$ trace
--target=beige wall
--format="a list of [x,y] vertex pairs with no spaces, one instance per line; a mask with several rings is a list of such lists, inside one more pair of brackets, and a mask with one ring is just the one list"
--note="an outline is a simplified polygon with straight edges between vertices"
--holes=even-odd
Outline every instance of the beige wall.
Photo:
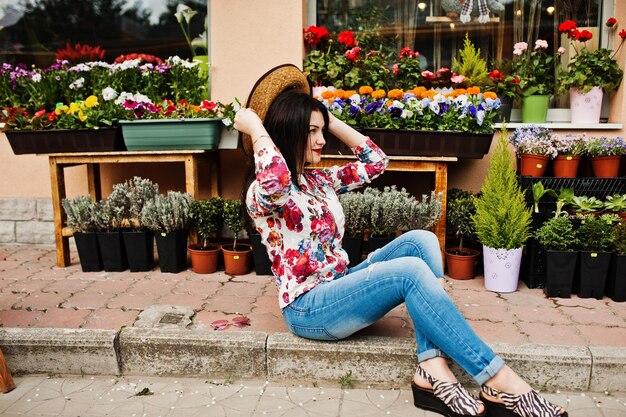
[[[302,32],[306,19],[306,0],[211,0],[211,45],[212,99],[228,102],[236,97],[244,103],[250,89],[258,77],[274,66],[285,63],[293,63],[301,68],[303,53]],[[0,198],[50,198],[50,181],[46,157],[28,155],[14,156],[4,136],[0,133]],[[169,189],[184,190],[184,175],[182,166],[141,164],[132,164],[127,166],[104,166],[102,170],[104,194],[108,194],[111,184],[122,181],[135,175],[142,175],[160,183],[162,192]],[[449,165],[449,188],[456,187],[478,191],[488,167],[489,160],[488,156],[480,160],[465,160]],[[222,195],[227,198],[237,198],[240,192],[246,160],[241,150],[221,151],[222,171]],[[81,167],[66,169],[68,197],[86,192],[85,168]],[[626,122],[626,96],[623,91],[625,82],[611,97],[610,122]],[[207,196],[207,184],[208,166],[200,165],[200,197]],[[619,22],[626,22],[626,2],[616,0],[615,15]],[[626,68],[626,47],[619,52],[618,57],[622,68]],[[415,174],[420,182],[427,184],[432,181],[427,174]],[[417,181],[411,176],[398,179],[410,183]],[[603,132],[610,135],[623,134],[623,130]],[[615,30],[613,44],[618,45],[620,40]],[[618,30],[624,28],[626,24],[621,24]],[[410,186],[398,182],[400,186]]]

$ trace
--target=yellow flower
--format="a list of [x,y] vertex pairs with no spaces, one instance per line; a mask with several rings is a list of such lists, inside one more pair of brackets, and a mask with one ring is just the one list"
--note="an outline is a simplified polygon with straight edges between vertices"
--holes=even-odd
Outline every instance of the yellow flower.
[[74,102],[70,104],[69,109],[67,113],[71,115],[72,115],[80,110],[80,106],[78,103]]
[[78,110],[77,115],[78,113],[78,118],[82,121],[80,122],[85,122],[87,118],[84,114],[82,109],[80,110]]
[[484,92],[483,94],[483,98],[485,99],[490,98],[494,100],[497,98],[497,94],[494,92],[490,91],[488,92]]
[[404,92],[400,89],[393,89],[389,91],[388,96],[391,99],[401,100],[404,96]]
[[89,108],[96,106],[99,104],[97,96],[93,95],[90,95],[84,102],[84,104]]
[[470,95],[476,95],[480,93],[481,92],[480,88],[476,86],[472,86],[467,89],[467,93]]
[[380,89],[373,91],[371,94],[372,98],[377,99],[383,98],[386,96],[386,92],[382,89]]
[[361,86],[359,89],[359,94],[364,95],[368,95],[372,93],[373,92],[373,88],[369,86]]
[[57,107],[55,109],[55,113],[56,115],[60,115],[68,112],[69,109],[67,105],[57,105]]

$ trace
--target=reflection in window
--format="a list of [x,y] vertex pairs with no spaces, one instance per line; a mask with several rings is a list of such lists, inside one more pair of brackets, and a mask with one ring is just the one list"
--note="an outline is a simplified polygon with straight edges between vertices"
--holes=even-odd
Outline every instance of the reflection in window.
[[64,48],[68,43],[72,46],[77,43],[100,47],[106,51],[104,61],[111,62],[120,54],[139,53],[155,55],[161,58],[177,55],[187,59],[191,53],[174,14],[178,3],[183,3],[200,13],[191,20],[191,35],[196,36],[203,32],[206,16],[206,0],[173,1],[169,0],[90,0],[86,1],[66,0],[0,0],[0,59],[4,62],[34,64],[40,66],[46,66],[54,62],[56,50]]
[[[548,40],[551,54],[561,44],[556,29],[559,23],[568,19],[574,20],[579,27],[595,27],[596,40],[600,39],[601,9],[597,1],[581,0],[485,0],[492,10],[489,21],[483,24],[478,21],[478,0],[473,0],[476,11],[469,23],[462,23],[459,19],[459,0],[309,0],[317,3],[317,25],[326,26],[332,33],[350,29],[358,32],[360,45],[365,49],[385,49],[396,52],[401,48],[407,46],[421,53],[427,69],[435,70],[441,67],[451,67],[466,33],[487,60],[508,60],[512,58],[513,44],[523,40],[533,46],[536,39]],[[496,12],[499,7],[504,10]]]

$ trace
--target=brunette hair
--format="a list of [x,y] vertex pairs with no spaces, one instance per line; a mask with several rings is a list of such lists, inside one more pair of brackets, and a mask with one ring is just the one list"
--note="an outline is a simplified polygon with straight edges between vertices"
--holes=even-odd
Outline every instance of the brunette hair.
[[297,184],[304,169],[306,148],[308,144],[310,119],[313,111],[320,111],[324,119],[324,130],[328,128],[329,121],[327,109],[321,102],[304,93],[293,90],[289,90],[282,93],[274,100],[269,108],[264,121],[264,125],[269,135],[282,154],[292,176],[292,180]]

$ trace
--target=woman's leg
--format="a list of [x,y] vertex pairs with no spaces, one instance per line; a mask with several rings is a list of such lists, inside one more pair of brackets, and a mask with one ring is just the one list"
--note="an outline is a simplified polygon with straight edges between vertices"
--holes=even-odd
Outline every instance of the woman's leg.
[[[399,304],[405,302],[417,333],[432,343],[430,347],[438,347],[454,360],[481,384],[491,378],[503,366],[503,362],[471,329],[439,284],[433,271],[425,261],[413,255],[370,264],[336,280],[320,284],[311,291],[299,297],[282,311],[290,331],[300,336],[313,339],[332,340],[344,338],[373,323]],[[422,355],[428,354],[435,356],[433,352],[423,351],[418,347]],[[437,250],[438,263],[441,264],[440,254]]]

